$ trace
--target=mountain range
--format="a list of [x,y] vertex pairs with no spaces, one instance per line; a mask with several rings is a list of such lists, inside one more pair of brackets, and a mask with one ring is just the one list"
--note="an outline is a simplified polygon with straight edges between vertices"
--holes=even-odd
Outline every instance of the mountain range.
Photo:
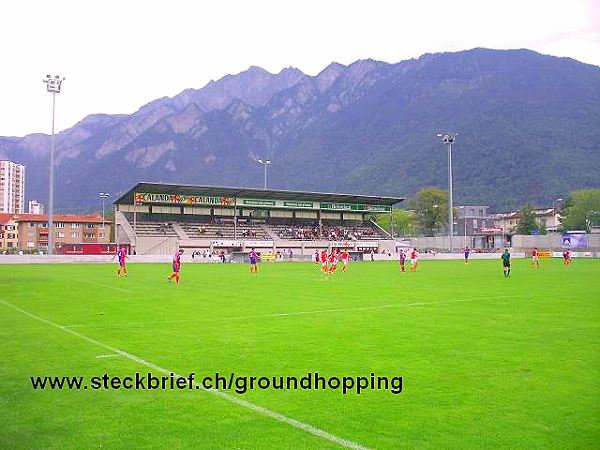
[[[365,59],[346,65],[332,63],[314,77],[289,67],[274,75],[258,67],[211,82],[200,89],[186,89],[177,96],[157,99],[130,115],[93,114],[56,136],[56,210],[66,211],[98,210],[98,192],[110,192],[113,199],[139,181],[262,188],[263,168],[255,160],[261,157],[273,161],[268,170],[268,188],[409,197],[425,186],[447,187],[447,149],[436,135],[445,132],[458,132],[453,151],[454,204],[490,205],[497,210],[516,208],[528,202],[544,206],[578,188],[600,187],[600,68],[570,59],[542,55],[529,50],[493,50],[480,48],[461,52],[432,54],[393,64]],[[46,203],[47,195],[50,136],[36,133],[23,137],[0,137],[0,158],[27,165],[26,196]]]

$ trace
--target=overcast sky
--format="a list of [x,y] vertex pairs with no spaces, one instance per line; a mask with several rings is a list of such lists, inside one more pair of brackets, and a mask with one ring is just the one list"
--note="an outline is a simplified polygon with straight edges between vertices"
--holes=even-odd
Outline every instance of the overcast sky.
[[497,49],[528,48],[546,54],[571,57],[583,62],[600,66],[600,0],[389,0],[217,0],[213,1],[155,0],[49,0],[3,1],[0,11],[2,22],[0,29],[2,98],[0,105],[0,136],[21,136],[36,132],[51,133],[51,97],[42,81],[46,74],[66,76],[56,107],[56,131],[70,127],[88,115],[95,113],[131,113],[156,98],[175,95],[187,88],[198,88],[227,74],[236,74],[255,64],[275,74],[285,67],[293,66],[310,75],[315,75],[333,61],[345,64],[367,58],[393,63],[430,53],[484,47]]

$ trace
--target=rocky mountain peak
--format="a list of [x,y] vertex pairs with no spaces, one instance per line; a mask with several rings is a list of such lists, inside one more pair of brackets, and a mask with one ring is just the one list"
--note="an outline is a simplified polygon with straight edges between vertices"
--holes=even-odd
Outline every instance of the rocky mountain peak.
[[315,80],[317,87],[320,92],[323,92],[330,88],[331,86],[342,73],[346,70],[346,66],[335,62],[329,65],[317,75]]

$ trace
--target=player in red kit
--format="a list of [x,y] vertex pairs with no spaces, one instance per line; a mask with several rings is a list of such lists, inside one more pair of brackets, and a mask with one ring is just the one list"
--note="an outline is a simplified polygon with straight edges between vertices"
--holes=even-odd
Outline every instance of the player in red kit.
[[175,254],[173,257],[172,264],[173,273],[169,278],[168,276],[168,280],[170,283],[172,279],[175,278],[177,284],[179,284],[180,276],[181,260],[181,256],[183,252],[183,249],[179,249]]
[[322,250],[320,256],[321,264],[321,268],[322,272],[327,272],[327,263],[328,257],[327,252],[326,250]]
[[410,267],[411,272],[415,272],[417,270],[418,266],[418,261],[419,253],[416,248],[414,248],[410,251],[410,255],[411,269]]
[[328,273],[332,273],[336,271],[338,258],[337,257],[337,251],[334,249],[332,249],[329,255],[329,268]]
[[536,267],[538,268],[540,267],[539,260],[539,254],[537,248],[533,248],[531,255],[532,257],[532,267]]
[[342,272],[346,272],[348,262],[349,258],[349,254],[347,250],[344,249],[341,253],[340,256],[341,259],[343,264],[342,271]]
[[562,254],[563,258],[563,263],[565,268],[566,268],[570,265],[572,257],[572,253],[570,249],[566,249]]

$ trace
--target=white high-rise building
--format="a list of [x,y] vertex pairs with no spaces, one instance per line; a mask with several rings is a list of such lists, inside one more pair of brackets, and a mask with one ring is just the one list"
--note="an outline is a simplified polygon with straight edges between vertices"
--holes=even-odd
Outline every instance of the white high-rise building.
[[25,172],[25,166],[10,161],[0,160],[0,213],[16,213],[20,214],[24,212]]
[[28,213],[31,214],[38,214],[36,215],[44,214],[44,205],[36,200],[30,200],[28,203]]

